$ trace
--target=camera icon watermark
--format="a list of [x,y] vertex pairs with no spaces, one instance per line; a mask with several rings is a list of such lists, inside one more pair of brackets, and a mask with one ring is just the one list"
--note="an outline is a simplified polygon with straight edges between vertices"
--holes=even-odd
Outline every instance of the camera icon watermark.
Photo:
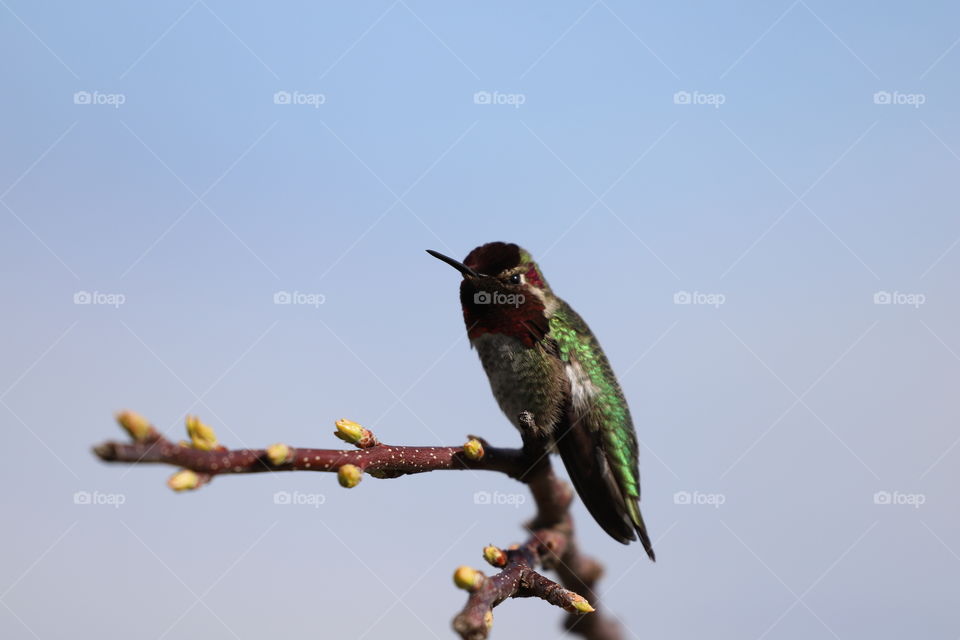
[[897,491],[879,491],[873,494],[873,502],[877,505],[900,505],[913,506],[916,510],[926,502],[926,496],[922,493],[908,493]]
[[673,293],[673,303],[679,305],[699,305],[712,306],[717,309],[726,302],[726,296],[721,293],[707,293],[695,291],[691,292],[683,290]]
[[518,108],[526,102],[526,98],[525,94],[519,93],[504,93],[497,91],[478,91],[473,94],[473,100],[474,104],[483,105],[506,105]]
[[500,505],[511,506],[517,508],[526,502],[526,495],[522,493],[504,493],[497,491],[492,492],[486,491],[478,491],[473,494],[473,502],[477,505]]
[[326,98],[325,94],[319,93],[308,93],[297,91],[288,91],[282,90],[273,93],[273,103],[279,105],[302,105],[311,106],[317,109],[326,102]]
[[95,305],[112,306],[117,309],[126,302],[126,298],[124,294],[118,293],[107,293],[96,291],[91,292],[83,291],[78,291],[73,294],[73,303],[77,305]]
[[491,292],[487,291],[478,291],[474,293],[473,302],[477,305],[508,305],[518,307],[525,303],[525,295],[516,293],[505,293],[498,291]]
[[308,506],[318,508],[325,503],[325,495],[317,493],[306,493],[298,491],[289,492],[287,491],[278,491],[273,494],[273,503],[279,505]]
[[717,509],[726,502],[726,496],[721,493],[705,493],[698,491],[685,491],[679,491],[674,493],[673,498],[674,504],[681,505],[701,505],[712,506]]
[[296,291],[291,292],[287,291],[278,291],[273,294],[273,303],[277,305],[299,305],[312,306],[316,308],[325,303],[325,295],[318,293],[308,293]]
[[873,103],[879,105],[903,105],[912,106],[917,109],[926,102],[926,96],[922,93],[904,93],[897,91],[878,91],[873,94]]
[[88,491],[82,490],[73,493],[73,503],[77,505],[92,506],[112,506],[117,509],[126,502],[126,498],[125,494],[119,493],[106,493],[98,491]]
[[908,293],[896,291],[891,292],[885,291],[878,291],[873,294],[873,303],[876,305],[894,305],[911,306],[917,309],[926,302],[926,296],[921,293]]
[[122,93],[109,93],[97,91],[88,91],[83,90],[73,93],[73,103],[77,105],[101,105],[112,106],[117,109],[126,102],[126,96]]
[[698,91],[689,92],[687,91],[678,91],[673,94],[673,103],[679,105],[703,105],[712,106],[717,109],[726,102],[726,98],[725,94],[719,93],[706,93]]

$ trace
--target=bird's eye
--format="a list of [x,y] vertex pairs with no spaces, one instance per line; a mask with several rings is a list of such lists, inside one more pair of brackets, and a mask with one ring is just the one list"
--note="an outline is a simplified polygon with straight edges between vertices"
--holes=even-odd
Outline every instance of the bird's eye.
[[522,283],[521,282],[521,275],[519,274],[513,274],[509,279],[509,283],[514,285]]

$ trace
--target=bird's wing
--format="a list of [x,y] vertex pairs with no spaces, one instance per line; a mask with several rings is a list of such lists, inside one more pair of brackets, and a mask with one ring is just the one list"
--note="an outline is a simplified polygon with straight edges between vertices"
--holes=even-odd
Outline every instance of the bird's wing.
[[639,537],[651,560],[655,557],[639,508],[640,495],[637,442],[628,408],[605,355],[580,316],[564,304],[551,321],[551,336],[556,342],[558,355],[562,361],[566,378],[566,405],[564,414],[554,433],[555,443],[578,493],[593,517],[610,536],[626,544]]

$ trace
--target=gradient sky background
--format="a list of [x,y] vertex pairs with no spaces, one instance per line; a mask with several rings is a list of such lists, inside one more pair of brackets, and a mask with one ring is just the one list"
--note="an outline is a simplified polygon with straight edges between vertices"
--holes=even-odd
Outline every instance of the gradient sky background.
[[[458,444],[471,432],[503,445],[517,442],[465,340],[453,271],[423,253],[427,247],[460,257],[487,240],[515,241],[535,254],[555,290],[587,318],[620,375],[642,440],[643,508],[660,560],[609,540],[578,503],[575,512],[583,545],[607,564],[603,603],[639,638],[956,638],[960,633],[960,520],[958,516],[960,325],[958,318],[960,127],[960,10],[955,3],[856,2],[594,3],[285,3],[242,8],[219,0],[149,4],[1,1],[0,22],[4,95],[0,173],[0,295],[5,302],[0,373],[4,503],[0,632],[4,638],[452,637],[449,621],[465,600],[449,578],[457,564],[480,566],[482,545],[520,541],[532,506],[475,505],[478,490],[525,496],[522,486],[495,474],[450,472],[339,488],[333,475],[300,473],[221,478],[196,493],[176,496],[163,485],[172,468],[105,466],[90,455],[91,444],[121,435],[110,414],[133,407],[178,439],[186,412],[202,415],[229,446],[336,446],[332,421],[346,415],[393,444]],[[522,599],[498,607],[493,638],[560,637],[559,614],[542,603]],[[275,305],[277,291],[323,294],[322,306]],[[679,291],[723,294],[723,306],[674,304]],[[273,103],[277,91],[324,95],[322,106]],[[296,491],[324,501],[319,507],[274,504],[274,493]],[[124,295],[122,306],[73,303],[81,291]],[[73,103],[78,91],[123,95],[123,105]],[[873,303],[880,291],[922,295],[923,305]],[[480,90],[522,96],[523,105],[474,103]],[[123,497],[120,507],[73,502],[83,491]],[[679,91],[723,98],[723,105],[674,103]],[[723,505],[683,504],[676,492],[713,496]],[[885,491],[923,505],[875,504],[874,494]],[[878,91],[892,93],[923,105],[874,103]]]

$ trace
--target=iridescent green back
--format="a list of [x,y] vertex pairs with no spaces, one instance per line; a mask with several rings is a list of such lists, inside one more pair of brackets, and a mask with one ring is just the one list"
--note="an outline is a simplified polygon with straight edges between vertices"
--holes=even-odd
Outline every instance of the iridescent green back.
[[638,449],[633,424],[625,398],[606,357],[597,341],[581,317],[563,301],[549,321],[550,335],[558,345],[560,358],[567,364],[572,358],[579,362],[597,391],[592,410],[582,420],[586,421],[591,430],[599,430],[606,458],[624,495],[634,499],[626,501],[631,518],[635,523],[640,524],[639,510],[635,502],[639,498]]

